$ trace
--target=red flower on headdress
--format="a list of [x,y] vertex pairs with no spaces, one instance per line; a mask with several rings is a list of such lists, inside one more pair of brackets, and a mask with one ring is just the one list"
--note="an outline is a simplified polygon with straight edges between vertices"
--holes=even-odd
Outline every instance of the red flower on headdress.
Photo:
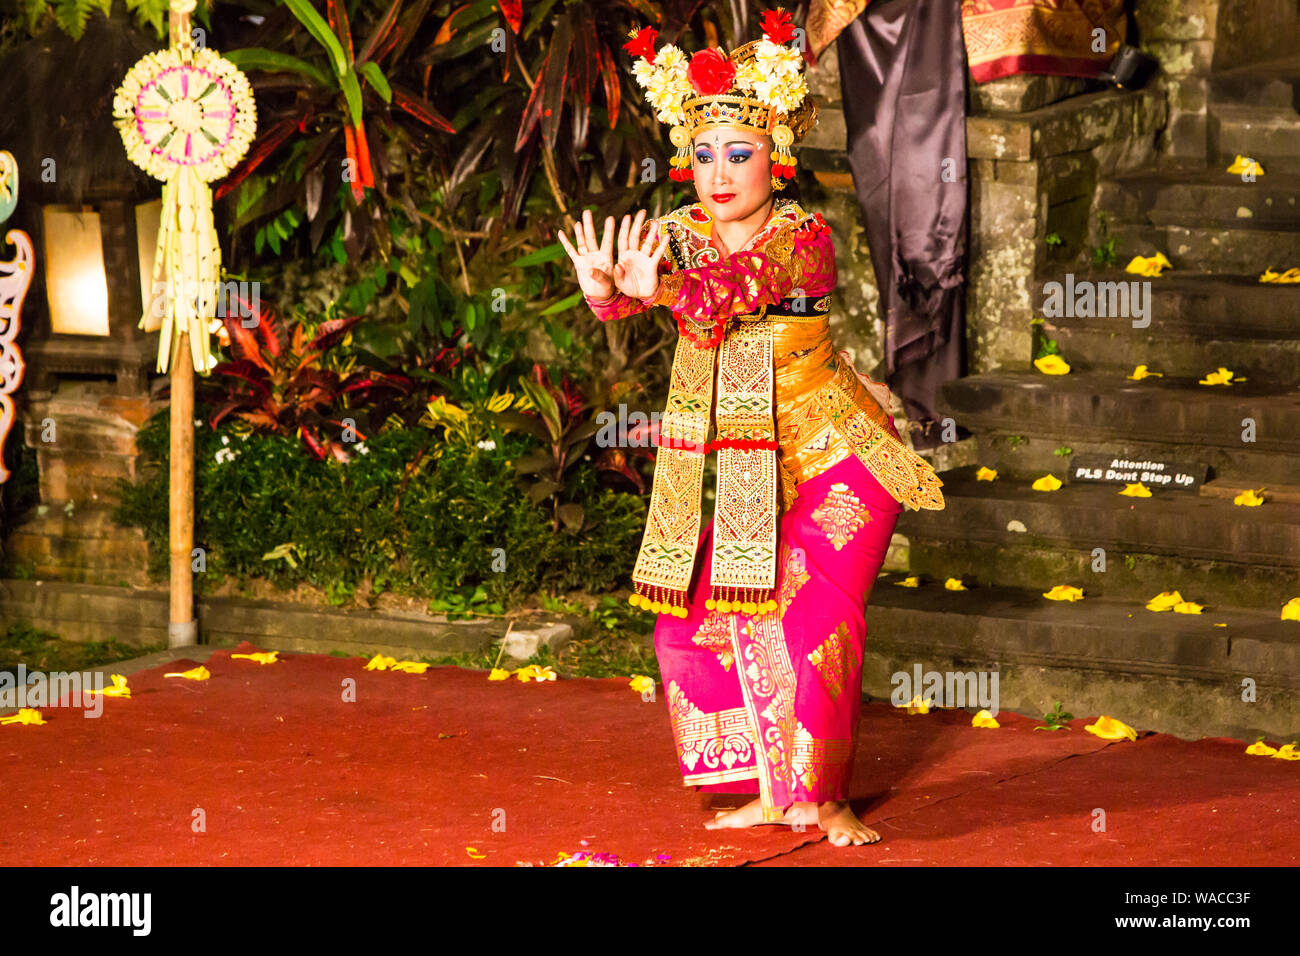
[[692,56],[687,69],[687,76],[696,92],[703,96],[726,93],[733,85],[736,73],[735,64],[716,48],[707,48],[696,53]]
[[628,53],[635,57],[644,57],[652,66],[655,61],[654,43],[658,36],[658,31],[652,27],[645,27],[638,30],[634,29],[628,35],[632,38],[622,46]]
[[794,38],[795,32],[790,14],[784,10],[778,9],[765,11],[760,20],[763,32],[770,41],[777,44],[784,44]]

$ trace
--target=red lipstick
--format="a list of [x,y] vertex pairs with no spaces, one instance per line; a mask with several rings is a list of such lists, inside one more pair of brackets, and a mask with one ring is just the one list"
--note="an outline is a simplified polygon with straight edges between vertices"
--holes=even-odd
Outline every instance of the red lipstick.
[[713,194],[711,198],[716,202],[724,203],[729,201],[734,198],[735,194],[729,193],[719,193],[717,194]]

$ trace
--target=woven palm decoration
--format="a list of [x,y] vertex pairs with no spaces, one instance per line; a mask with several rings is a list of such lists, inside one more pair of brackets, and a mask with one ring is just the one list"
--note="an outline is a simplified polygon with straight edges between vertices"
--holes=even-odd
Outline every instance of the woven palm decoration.
[[[167,372],[183,331],[188,334],[194,370],[204,375],[217,363],[209,345],[220,282],[220,251],[213,221],[211,182],[225,176],[243,157],[256,132],[256,112],[251,87],[241,70],[212,50],[194,46],[187,26],[173,37],[171,48],[146,55],[132,67],[114,96],[114,118],[130,160],[163,183],[161,221],[156,249],[152,289],[165,282],[165,301],[147,304],[139,326],[144,329],[148,310],[161,304],[162,318],[157,370]],[[172,10],[184,14],[193,11],[195,0],[172,0]]]

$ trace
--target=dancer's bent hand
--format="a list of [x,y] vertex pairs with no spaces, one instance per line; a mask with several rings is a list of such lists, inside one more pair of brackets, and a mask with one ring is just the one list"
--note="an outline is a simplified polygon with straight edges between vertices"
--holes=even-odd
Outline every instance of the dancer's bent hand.
[[589,298],[600,300],[607,299],[613,295],[616,287],[612,275],[613,265],[614,217],[606,218],[604,236],[598,245],[590,210],[584,210],[582,222],[575,224],[574,243],[570,242],[564,232],[558,232],[557,237],[574,264],[581,291]]
[[657,291],[659,283],[658,266],[667,248],[668,236],[666,231],[660,240],[660,227],[657,220],[652,222],[644,237],[641,236],[645,214],[645,210],[639,210],[634,220],[624,215],[618,237],[618,260],[613,269],[613,278],[619,290],[629,296],[644,300],[652,298]]

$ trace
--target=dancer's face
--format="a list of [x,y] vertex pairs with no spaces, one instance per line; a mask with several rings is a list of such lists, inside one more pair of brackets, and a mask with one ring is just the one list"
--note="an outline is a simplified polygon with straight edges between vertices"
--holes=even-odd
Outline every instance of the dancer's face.
[[765,206],[772,194],[771,175],[773,143],[770,137],[749,131],[723,127],[699,132],[693,140],[693,160],[694,182],[699,200],[714,219],[722,221],[740,221],[746,219]]

